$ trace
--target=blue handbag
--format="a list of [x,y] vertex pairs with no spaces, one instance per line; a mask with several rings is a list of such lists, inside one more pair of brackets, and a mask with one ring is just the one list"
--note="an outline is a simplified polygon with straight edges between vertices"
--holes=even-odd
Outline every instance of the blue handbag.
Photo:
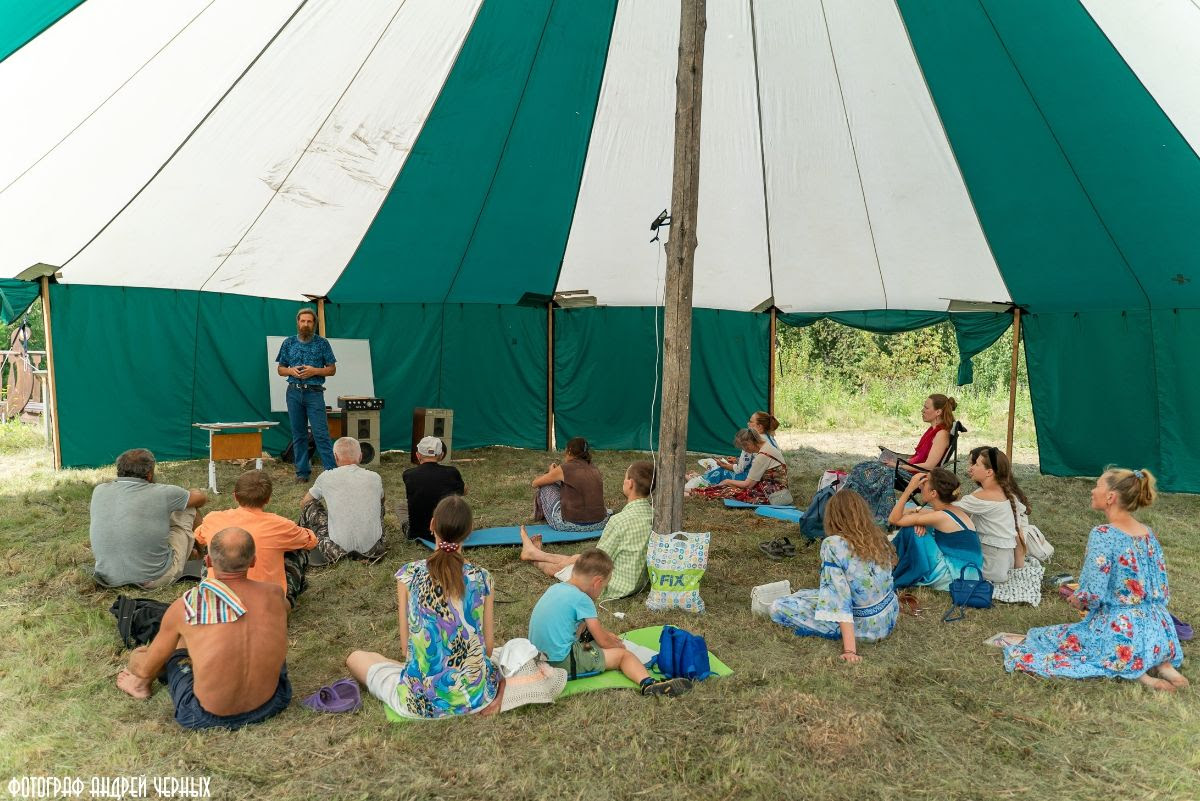
[[[974,563],[970,563],[962,568],[959,578],[951,581],[949,587],[952,605],[943,616],[943,622],[950,622],[965,618],[965,607],[980,608],[991,608],[994,586],[991,582],[984,579],[980,567]],[[966,574],[969,569],[974,569],[978,575],[978,579],[967,579]]]
[[673,626],[668,625],[663,627],[660,637],[659,652],[655,659],[655,665],[666,678],[683,677],[697,681],[705,679],[712,674],[705,640],[699,636]]

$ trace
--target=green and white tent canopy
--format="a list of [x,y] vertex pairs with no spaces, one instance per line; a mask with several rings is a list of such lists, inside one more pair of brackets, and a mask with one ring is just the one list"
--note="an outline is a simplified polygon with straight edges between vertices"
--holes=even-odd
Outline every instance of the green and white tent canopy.
[[[136,441],[169,458],[201,454],[203,442],[187,430],[193,420],[266,415],[265,334],[285,334],[304,296],[326,296],[330,336],[371,338],[377,389],[398,412],[385,419],[384,446],[404,446],[408,405],[454,406],[458,444],[544,445],[551,403],[558,436],[585,434],[600,448],[649,445],[664,258],[647,225],[669,203],[678,4],[667,0],[96,0],[26,4],[0,2],[0,103],[10,123],[0,128],[0,277],[14,277],[38,262],[62,267],[52,293],[64,462],[105,463]],[[691,445],[721,448],[748,411],[766,404],[769,306],[793,325],[828,316],[875,330],[902,330],[951,318],[968,356],[1003,333],[1008,315],[950,314],[951,300],[1021,304],[1042,465],[1051,474],[1093,474],[1110,461],[1157,469],[1168,488],[1200,490],[1196,356],[1200,263],[1200,5],[1188,0],[709,0],[704,84]],[[601,307],[546,312],[547,298],[584,289]]]

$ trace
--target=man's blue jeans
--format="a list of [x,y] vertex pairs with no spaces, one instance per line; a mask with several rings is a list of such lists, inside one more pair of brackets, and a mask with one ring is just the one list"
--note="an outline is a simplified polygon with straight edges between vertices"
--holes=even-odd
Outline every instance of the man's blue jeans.
[[289,385],[286,395],[287,406],[291,428],[296,475],[302,478],[307,478],[311,471],[308,447],[308,429],[311,428],[317,451],[326,470],[334,469],[335,463],[328,428],[323,391],[302,390],[294,385]]

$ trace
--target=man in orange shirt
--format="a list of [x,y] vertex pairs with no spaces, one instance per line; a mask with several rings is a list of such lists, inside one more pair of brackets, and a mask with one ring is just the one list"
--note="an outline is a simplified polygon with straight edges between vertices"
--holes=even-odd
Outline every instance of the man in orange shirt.
[[249,532],[254,541],[257,562],[247,572],[247,579],[276,584],[283,589],[291,608],[295,609],[298,595],[307,587],[304,576],[308,562],[307,551],[317,546],[318,540],[312,531],[276,514],[266,512],[264,508],[271,498],[273,486],[270,476],[261,470],[243,472],[234,486],[234,497],[238,504],[237,508],[213,512],[205,516],[204,521],[195,531],[196,542],[205,545],[218,532],[226,528],[241,528]]

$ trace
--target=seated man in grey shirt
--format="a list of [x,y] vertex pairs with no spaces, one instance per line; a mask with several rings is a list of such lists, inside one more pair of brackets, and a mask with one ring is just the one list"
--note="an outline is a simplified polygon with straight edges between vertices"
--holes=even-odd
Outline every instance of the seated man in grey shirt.
[[360,467],[361,449],[358,441],[350,437],[341,437],[332,446],[337,467],[320,474],[302,501],[302,511],[298,522],[300,526],[311,529],[318,539],[318,545],[309,555],[309,565],[331,564],[351,553],[375,561],[386,553],[382,522],[384,511],[384,495],[381,477],[377,473]]
[[147,589],[154,589],[175,582],[182,574],[194,543],[193,531],[200,518],[198,508],[207,502],[207,494],[201,491],[154,483],[155,457],[149,450],[134,449],[122,453],[117,460],[117,480],[97,485],[94,490],[90,508],[90,540],[95,562],[95,577],[108,586],[137,585]]

